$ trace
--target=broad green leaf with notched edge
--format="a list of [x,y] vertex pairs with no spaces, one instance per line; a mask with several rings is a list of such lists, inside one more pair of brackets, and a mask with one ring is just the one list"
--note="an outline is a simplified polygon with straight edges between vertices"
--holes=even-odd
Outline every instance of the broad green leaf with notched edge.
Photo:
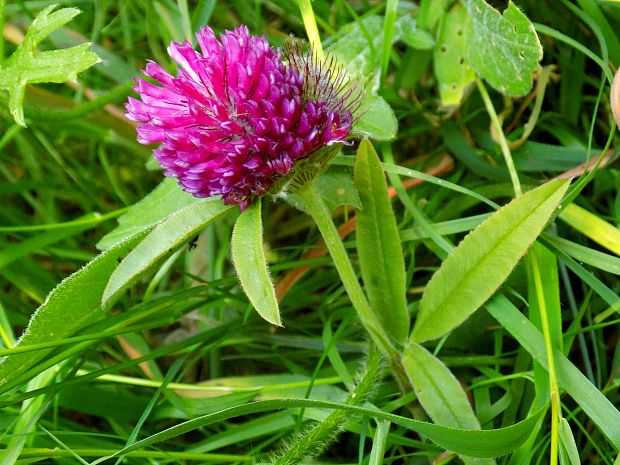
[[140,201],[130,207],[128,211],[118,219],[119,225],[112,231],[103,237],[96,245],[98,249],[105,250],[113,246],[124,239],[148,227],[158,223],[180,209],[198,201],[198,199],[183,191],[175,179],[170,178],[166,178],[162,183]]
[[[414,343],[405,348],[402,357],[402,362],[406,373],[413,386],[421,405],[434,422],[439,425],[472,430],[481,430],[480,424],[471,407],[462,386],[447,367],[438,359],[421,346]],[[482,459],[463,456],[462,461],[468,465],[491,465],[496,462],[491,459]]]
[[[34,313],[26,329],[18,342],[17,347],[64,339],[85,326],[103,317],[104,313],[101,307],[101,298],[107,281],[121,258],[146,235],[146,230],[122,242],[95,258],[84,267],[61,282],[48,296],[45,301]],[[0,387],[9,380],[33,367],[53,349],[43,349],[35,351],[11,355],[0,360]]]
[[483,0],[462,0],[472,20],[468,52],[469,62],[479,75],[500,92],[507,95],[520,96],[527,94],[531,90],[533,83],[533,75],[539,65],[543,52],[538,37],[530,20],[511,2],[502,14],[489,5]]
[[60,83],[74,79],[77,74],[87,69],[99,61],[98,55],[89,50],[91,44],[87,43],[61,50],[41,51],[36,50],[37,45],[51,33],[68,22],[80,12],[77,8],[64,8],[54,12],[57,5],[51,5],[40,12],[35,18],[27,32],[22,43],[0,69],[0,88],[9,91],[9,109],[13,117],[18,124],[25,126],[22,104],[26,86],[35,83]]
[[500,209],[463,239],[461,243],[451,253],[431,279],[427,286],[420,303],[420,310],[412,335],[412,340],[418,342],[438,338],[449,332],[464,321],[488,299],[504,281],[532,243],[542,231],[567,189],[569,182],[564,180],[549,182],[512,201]]
[[[343,29],[344,33],[339,39],[328,47],[328,53],[334,57],[346,70],[349,77],[354,80],[360,80],[366,89],[360,111],[360,118],[354,128],[354,133],[367,136],[377,140],[391,140],[396,136],[397,128],[397,121],[393,111],[388,103],[376,93],[379,85],[380,56],[382,51],[384,17],[373,15],[354,23]],[[410,42],[420,48],[426,48],[432,46],[432,40],[424,32],[417,29],[415,19],[410,15],[406,14],[396,19],[392,42],[402,40]]]
[[[372,91],[378,90],[378,81],[372,79],[379,71],[384,35],[384,16],[371,15],[363,19],[360,19],[342,28],[340,37],[328,46],[327,51],[337,59],[339,63],[346,67],[349,75],[356,78],[361,76],[372,80]],[[402,41],[415,48],[423,49],[432,48],[433,38],[428,32],[418,28],[414,17],[406,12],[402,14],[404,10],[399,10],[399,15],[394,24],[394,33],[391,39],[392,44],[398,41]]]
[[256,311],[268,322],[275,325],[281,326],[281,322],[278,304],[272,280],[268,271],[263,245],[263,235],[261,213],[261,202],[259,197],[238,217],[232,233],[231,246],[233,260],[242,288]]
[[357,247],[362,275],[367,293],[373,310],[386,332],[395,340],[402,344],[406,342],[409,332],[409,316],[406,303],[406,283],[404,259],[396,221],[388,195],[385,177],[379,158],[371,143],[365,138],[358,148],[355,167],[354,179],[361,201],[362,207],[357,213]]
[[458,105],[461,101],[466,90],[474,80],[476,76],[474,71],[469,64],[467,54],[467,45],[469,38],[471,20],[466,9],[457,3],[449,12],[445,14],[441,22],[437,42],[433,53],[434,61],[434,70],[439,86],[441,105],[447,107]]
[[104,291],[101,301],[104,308],[109,307],[123,291],[133,284],[146,272],[169,256],[210,223],[219,218],[233,207],[223,203],[221,199],[216,197],[199,200],[193,203],[171,215],[153,229],[148,236],[129,253],[120,263],[110,278]]

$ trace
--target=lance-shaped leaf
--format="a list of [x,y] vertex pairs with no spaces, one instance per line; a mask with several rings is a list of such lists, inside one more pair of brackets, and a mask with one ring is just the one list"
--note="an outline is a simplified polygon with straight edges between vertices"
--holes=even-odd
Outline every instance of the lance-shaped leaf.
[[96,245],[99,250],[106,250],[130,236],[136,233],[161,222],[180,209],[198,201],[196,197],[182,190],[175,178],[165,178],[163,182],[141,200],[130,207],[128,211],[118,219],[119,225],[112,231],[104,236]]
[[261,202],[259,197],[238,218],[233,231],[231,245],[233,259],[236,270],[243,289],[254,308],[266,321],[275,325],[281,325],[278,303],[272,281],[268,271],[263,245],[263,235],[261,215]]
[[504,281],[529,247],[542,231],[568,187],[568,181],[552,181],[537,188],[514,200],[502,208],[470,233],[451,253],[431,279],[420,302],[420,311],[413,330],[412,339],[417,342],[438,338],[449,332],[464,321],[488,299]]
[[483,0],[464,0],[463,2],[472,20],[471,33],[468,45],[469,62],[479,75],[500,92],[507,95],[521,96],[529,92],[533,84],[533,75],[538,66],[543,54],[542,48],[533,26],[529,19],[510,1],[502,14]]
[[213,197],[199,200],[176,212],[157,225],[154,230],[123,259],[111,276],[103,293],[102,299],[102,308],[108,308],[122,292],[134,283],[142,276],[177,250],[209,224],[222,216],[233,207],[229,205],[225,205],[219,197]]
[[409,329],[409,316],[406,304],[406,280],[403,253],[396,221],[388,195],[385,177],[380,161],[371,143],[365,138],[361,143],[357,154],[355,168],[355,184],[361,200],[362,208],[357,214],[357,245],[364,284],[373,310],[385,330],[394,340],[403,343],[407,340]]
[[[116,245],[98,256],[81,269],[65,279],[49,294],[42,305],[36,310],[16,347],[21,347],[46,342],[60,341],[72,335],[83,327],[104,317],[101,301],[106,282],[118,264],[119,260],[145,236],[146,232],[140,232]],[[11,355],[0,359],[0,392],[4,392],[5,385],[37,364],[54,349],[50,348]]]
[[36,50],[37,45],[51,33],[68,22],[80,12],[77,8],[65,8],[55,11],[56,5],[51,5],[40,12],[35,18],[27,32],[22,43],[0,69],[0,88],[9,91],[9,109],[16,122],[25,127],[23,108],[23,103],[25,88],[28,84],[43,83],[62,83],[66,81],[75,79],[76,75],[100,61],[97,55],[90,50],[90,43],[86,43],[60,50],[40,51]]
[[[437,358],[420,345],[413,343],[407,347],[403,353],[402,362],[406,373],[413,386],[419,401],[423,408],[436,424],[457,428],[473,430],[481,430],[480,424],[472,409],[462,386],[449,369]],[[476,458],[461,456],[463,462],[468,465],[492,465],[496,462],[491,459]]]

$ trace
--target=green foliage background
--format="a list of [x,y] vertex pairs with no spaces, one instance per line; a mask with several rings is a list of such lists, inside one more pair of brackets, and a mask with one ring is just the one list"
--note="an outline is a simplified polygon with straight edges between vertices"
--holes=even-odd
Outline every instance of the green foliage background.
[[[553,344],[562,420],[558,427],[562,463],[616,464],[620,445],[618,312],[620,308],[620,176],[617,143],[609,100],[612,73],[620,64],[620,4],[610,1],[580,0],[503,2],[426,0],[420,2],[312,1],[324,47],[364,84],[368,96],[357,136],[370,135],[382,165],[367,142],[343,149],[317,184],[337,224],[345,223],[361,206],[357,233],[347,236],[345,244],[379,322],[403,348],[402,365],[412,391],[372,347],[329,256],[304,254],[317,249],[320,235],[309,217],[285,202],[262,201],[263,250],[279,297],[279,315],[269,292],[262,313],[285,327],[270,326],[254,311],[234,272],[230,239],[239,212],[210,201],[195,201],[161,176],[147,148],[136,143],[134,126],[122,117],[122,103],[148,58],[174,69],[165,49],[171,40],[183,41],[206,23],[218,31],[244,24],[276,45],[306,34],[297,3],[286,0],[224,1],[207,0],[67,1],[54,10],[47,1],[5,1],[0,77],[0,340],[0,463],[95,463],[120,451],[127,463],[480,463],[525,464],[550,461],[549,348]],[[533,218],[505,249],[492,247],[507,219],[486,223],[446,260],[450,250],[505,203],[512,208],[505,217]],[[495,294],[486,304],[461,296],[455,316],[436,302],[451,284],[463,291],[463,269],[476,269],[470,292]],[[243,259],[243,229],[250,232],[255,251],[262,243],[251,211],[239,227],[236,256]],[[526,192],[556,177],[576,177],[560,205],[566,183],[549,183],[510,204],[516,175]],[[310,268],[283,296],[282,279],[300,266]],[[394,225],[377,165],[382,167],[393,190]],[[513,266],[552,214],[552,221],[525,259]],[[587,175],[577,167],[604,152],[604,162]],[[489,103],[495,108],[508,145],[501,148],[501,137],[489,114]],[[32,20],[43,11],[49,26],[39,31]],[[470,251],[489,249],[477,262]],[[267,285],[271,277],[263,270],[260,283]],[[504,154],[510,149],[514,168]]]

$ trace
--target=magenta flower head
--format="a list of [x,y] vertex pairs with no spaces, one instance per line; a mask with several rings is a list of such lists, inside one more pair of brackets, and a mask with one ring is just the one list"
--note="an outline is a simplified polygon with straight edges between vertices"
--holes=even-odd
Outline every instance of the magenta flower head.
[[141,123],[137,130],[139,142],[143,144],[161,144],[153,152],[168,177],[176,177],[183,189],[197,197],[221,195],[226,204],[238,204],[244,210],[253,197],[264,195],[276,181],[289,173],[297,160],[307,157],[321,147],[344,141],[352,129],[352,87],[346,83],[342,73],[338,73],[294,43],[285,53],[271,47],[265,37],[252,36],[245,25],[221,34],[219,42],[210,27],[204,27],[196,36],[202,52],[195,51],[189,42],[171,44],[167,52],[181,66],[175,78],[153,61],[147,64],[144,74],[161,85],[139,78],[134,88],[141,100],[130,98],[126,105],[128,118]]

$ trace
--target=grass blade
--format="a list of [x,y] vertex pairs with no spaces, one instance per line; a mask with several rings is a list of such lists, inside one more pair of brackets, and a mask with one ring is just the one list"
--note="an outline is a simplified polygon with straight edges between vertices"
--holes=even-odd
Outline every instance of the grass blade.
[[560,213],[559,218],[580,232],[599,244],[620,256],[620,229],[603,220],[596,215],[573,203],[570,204]]
[[[581,407],[617,449],[620,449],[620,413],[608,399],[557,349],[554,352],[559,384]],[[535,327],[506,297],[500,295],[489,302],[485,307],[491,314],[529,353],[536,361],[546,368],[547,364],[547,359],[543,335]]]
[[[100,304],[105,284],[117,265],[117,260],[123,256],[144,237],[145,233],[140,233],[108,250],[97,257],[83,268],[62,281],[48,296],[43,304],[36,310],[16,347],[64,339],[83,327],[103,317],[103,312]],[[0,360],[0,387],[15,377],[31,368],[54,349],[50,348],[31,352],[21,353],[5,357]]]
[[141,440],[117,452],[113,455],[94,461],[92,465],[102,462],[110,458],[119,456],[178,436],[228,419],[252,414],[292,408],[321,408],[333,410],[343,410],[353,413],[391,422],[410,430],[420,433],[447,450],[472,456],[477,454],[483,457],[495,457],[508,454],[521,445],[529,436],[534,425],[540,418],[543,410],[538,411],[524,420],[506,428],[476,431],[451,428],[415,420],[369,408],[340,403],[305,399],[280,399],[276,400],[259,401],[223,410],[213,414],[204,415],[184,422]]

